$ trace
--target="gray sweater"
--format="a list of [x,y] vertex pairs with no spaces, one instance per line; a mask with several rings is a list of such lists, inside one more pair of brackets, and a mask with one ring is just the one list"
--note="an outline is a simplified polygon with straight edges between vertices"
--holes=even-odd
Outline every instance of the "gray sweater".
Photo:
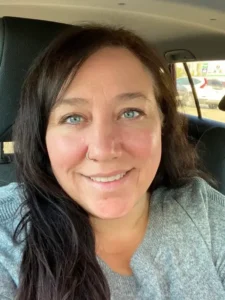
[[[163,187],[156,190],[152,195],[150,201],[150,214],[148,226],[143,241],[134,254],[130,264],[133,271],[133,276],[123,276],[114,272],[97,256],[99,263],[109,283],[112,300],[129,300],[133,299],[140,300],[168,299],[177,300],[225,300],[225,197],[213,189],[203,180],[195,177],[193,181],[181,188],[169,190]],[[16,210],[20,203],[16,184],[14,183],[0,189],[0,300],[13,299],[15,295],[19,280],[18,275],[23,250],[23,246],[14,246],[12,240],[12,233],[22,216]]]

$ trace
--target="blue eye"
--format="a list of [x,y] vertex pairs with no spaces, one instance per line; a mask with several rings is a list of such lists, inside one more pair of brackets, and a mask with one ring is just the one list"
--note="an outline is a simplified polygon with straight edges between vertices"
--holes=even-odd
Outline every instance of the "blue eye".
[[132,119],[137,117],[140,116],[141,113],[139,111],[135,110],[129,110],[123,113],[124,118],[127,118]]
[[65,123],[70,124],[78,124],[82,122],[83,120],[83,118],[82,117],[78,115],[73,115],[75,116],[70,116],[65,119]]

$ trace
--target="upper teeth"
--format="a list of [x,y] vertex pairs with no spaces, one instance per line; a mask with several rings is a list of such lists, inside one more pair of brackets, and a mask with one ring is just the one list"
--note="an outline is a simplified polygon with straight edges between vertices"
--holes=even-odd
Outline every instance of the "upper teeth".
[[90,177],[93,181],[102,182],[109,182],[113,181],[118,180],[125,176],[126,172],[113,176],[109,177]]

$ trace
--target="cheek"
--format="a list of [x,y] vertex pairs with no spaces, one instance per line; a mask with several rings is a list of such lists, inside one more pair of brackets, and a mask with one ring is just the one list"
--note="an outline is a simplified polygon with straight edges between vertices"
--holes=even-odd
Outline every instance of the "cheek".
[[131,155],[133,159],[133,165],[138,171],[136,179],[136,184],[136,188],[139,193],[143,193],[148,189],[152,182],[157,172],[161,159],[161,128],[159,127],[156,129],[142,129],[129,134],[126,145],[127,149]]
[[125,132],[123,137],[124,145],[129,152],[134,156],[141,161],[145,162],[148,160],[152,160],[159,155],[161,156],[161,129],[159,126],[156,128],[151,128],[153,129],[145,128],[139,129]]
[[85,155],[86,151],[86,147],[82,136],[74,136],[55,133],[54,130],[50,130],[46,136],[46,143],[50,161],[52,166],[53,170],[63,169],[67,169],[78,164],[82,160]]

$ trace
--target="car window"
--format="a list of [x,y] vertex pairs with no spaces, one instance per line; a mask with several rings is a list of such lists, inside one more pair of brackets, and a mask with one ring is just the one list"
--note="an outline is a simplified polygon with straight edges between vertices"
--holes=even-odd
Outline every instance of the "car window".
[[[218,110],[218,105],[221,100],[225,94],[225,61],[206,61],[204,62],[193,62],[187,63],[195,88],[203,119],[204,118],[211,119],[216,121],[225,122],[225,112]],[[183,63],[175,63],[176,77],[176,84],[178,93],[179,103],[180,103],[179,110],[187,114],[198,116],[195,102],[191,86],[184,68]]]
[[4,154],[13,154],[14,152],[14,143],[12,142],[4,142],[3,144],[3,148]]
[[189,84],[189,82],[188,78],[179,78],[178,80],[177,78],[177,83],[180,84],[186,84],[184,85]]
[[198,84],[201,83],[201,80],[194,78],[193,77],[193,82],[194,84]]
[[222,82],[218,80],[212,79],[208,79],[207,81],[209,86],[215,89],[223,89],[224,87]]

